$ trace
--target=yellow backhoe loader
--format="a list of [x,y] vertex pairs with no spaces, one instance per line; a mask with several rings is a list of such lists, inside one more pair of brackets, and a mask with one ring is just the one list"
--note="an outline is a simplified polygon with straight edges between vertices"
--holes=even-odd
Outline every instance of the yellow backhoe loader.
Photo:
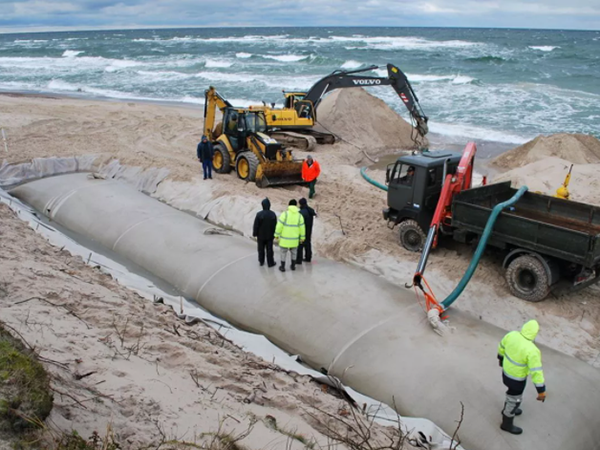
[[317,122],[317,108],[324,95],[336,89],[378,86],[391,86],[395,91],[408,110],[415,130],[414,141],[420,146],[419,142],[428,132],[428,118],[423,112],[411,85],[406,76],[399,68],[391,64],[387,64],[387,77],[366,76],[361,74],[380,68],[377,65],[351,71],[345,71],[337,70],[318,81],[306,92],[284,92],[284,108],[275,108],[275,104],[250,106],[250,110],[264,112],[270,136],[297,148],[310,151],[316,143],[323,144],[331,144],[335,142],[335,136],[331,133],[315,130],[314,127]]
[[[286,149],[274,139],[265,134],[267,127],[264,112],[235,107],[226,100],[211,86],[205,93],[204,126],[204,133],[214,145],[213,168],[218,173],[229,173],[233,168],[237,173],[238,177],[246,181],[255,182],[260,187],[294,184],[303,184],[301,175],[302,161],[295,161],[291,151]],[[222,121],[215,126],[217,108],[222,112]]]

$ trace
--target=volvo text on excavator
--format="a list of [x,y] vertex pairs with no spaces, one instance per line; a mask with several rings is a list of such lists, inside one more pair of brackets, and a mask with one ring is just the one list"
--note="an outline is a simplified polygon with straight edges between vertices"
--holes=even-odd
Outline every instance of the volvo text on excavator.
[[[255,181],[259,187],[293,184],[303,184],[301,175],[302,161],[294,161],[291,150],[287,150],[274,139],[265,134],[267,127],[264,113],[260,111],[254,111],[244,108],[235,107],[225,99],[211,86],[205,93],[204,126],[204,134],[213,142],[214,148],[213,167],[217,173],[229,173],[233,168],[237,173],[238,177],[247,181]],[[223,119],[215,126],[217,107],[221,111]]]
[[380,68],[375,65],[352,71],[345,71],[337,70],[317,82],[306,92],[284,92],[285,99],[284,108],[276,108],[272,105],[252,106],[248,109],[264,112],[270,135],[280,141],[301,149],[310,150],[315,143],[326,144],[332,144],[335,140],[335,136],[329,132],[318,131],[313,128],[317,121],[317,108],[325,94],[337,89],[346,88],[381,86],[391,86],[396,92],[408,110],[415,130],[414,140],[420,147],[424,137],[428,131],[428,118],[423,112],[416,95],[405,74],[397,67],[391,64],[387,64],[387,77],[368,76],[362,74]]

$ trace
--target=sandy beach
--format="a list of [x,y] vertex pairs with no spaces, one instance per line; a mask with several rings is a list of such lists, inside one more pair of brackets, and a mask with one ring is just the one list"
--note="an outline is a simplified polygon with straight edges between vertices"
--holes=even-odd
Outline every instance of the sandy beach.
[[[327,441],[318,423],[305,411],[315,405],[334,414],[344,407],[342,402],[305,377],[288,374],[250,354],[244,353],[203,325],[183,326],[166,307],[148,304],[110,278],[46,243],[3,206],[0,210],[2,320],[19,331],[26,341],[40,349],[42,355],[62,365],[47,364],[56,380],[55,408],[50,419],[59,429],[76,429],[83,435],[111,423],[122,439],[136,444],[155,443],[166,436],[188,441],[222,424],[229,433],[243,433],[257,417],[252,433],[242,442],[249,448],[281,448],[288,440],[293,449],[304,444],[274,430],[266,417],[272,416],[285,429],[322,443]],[[0,125],[7,134],[7,151],[1,148],[2,160],[10,164],[58,156],[95,155],[99,167],[117,159],[122,166],[168,169],[169,174],[152,195],[171,205],[250,236],[253,217],[266,195],[277,213],[283,210],[289,199],[307,196],[307,189],[298,186],[262,190],[231,175],[216,175],[213,180],[203,181],[195,152],[202,127],[202,109],[132,102],[116,102],[29,95],[0,95]],[[320,257],[353,263],[394,283],[401,289],[410,280],[420,255],[405,251],[398,243],[397,231],[388,230],[380,212],[386,205],[385,193],[360,179],[359,168],[398,150],[387,141],[369,146],[357,136],[349,136],[347,141],[317,148],[312,154],[322,166],[322,176],[317,184],[317,196],[310,204],[318,213],[313,240],[316,271]],[[483,259],[471,283],[454,307],[507,330],[518,327],[532,317],[543,325],[538,341],[600,368],[600,289],[596,286],[571,294],[552,296],[540,303],[529,303],[511,296],[506,286],[499,258],[492,252]],[[471,248],[448,242],[431,254],[427,278],[441,299],[452,290],[470,263]],[[584,176],[572,186],[575,200],[581,191],[581,201],[598,202],[599,197],[583,192]],[[124,347],[140,344],[139,352],[123,357]],[[560,183],[553,179],[547,183],[546,193],[553,192]],[[372,169],[370,175],[383,182],[384,170]],[[95,373],[74,382],[74,373]],[[145,315],[144,327],[135,318]],[[189,375],[196,370],[198,383]],[[504,173],[512,167],[495,168]],[[256,400],[245,402],[254,392]],[[53,305],[37,298],[52,299]]]

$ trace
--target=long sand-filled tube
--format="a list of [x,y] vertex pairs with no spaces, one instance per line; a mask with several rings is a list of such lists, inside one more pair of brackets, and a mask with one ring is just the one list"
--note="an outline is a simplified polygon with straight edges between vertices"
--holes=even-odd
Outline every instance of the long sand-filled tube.
[[173,285],[210,311],[243,328],[263,334],[289,352],[300,355],[308,363],[343,379],[344,383],[374,398],[395,406],[401,415],[427,417],[452,434],[460,414],[460,402],[464,404],[464,419],[460,429],[461,442],[468,450],[545,449],[600,449],[600,372],[584,363],[540,345],[548,387],[548,400],[544,404],[535,401],[535,389],[528,385],[522,407],[525,412],[515,421],[526,430],[518,437],[499,430],[505,390],[496,358],[497,345],[505,331],[455,310],[450,311],[451,323],[455,330],[442,337],[433,332],[412,293],[364,271],[344,264],[320,259],[317,264],[300,266],[297,271],[284,273],[258,266],[254,244],[243,237],[205,233],[212,225],[165,205],[118,182],[92,179],[84,174],[73,174],[35,181],[13,189],[11,193],[61,225],[111,249]]

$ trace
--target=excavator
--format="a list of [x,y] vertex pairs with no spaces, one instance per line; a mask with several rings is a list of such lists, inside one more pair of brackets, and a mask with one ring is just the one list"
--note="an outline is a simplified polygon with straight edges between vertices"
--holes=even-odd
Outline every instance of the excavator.
[[312,149],[316,143],[323,144],[331,144],[335,142],[335,136],[330,133],[318,131],[313,128],[317,122],[317,108],[325,94],[337,89],[346,88],[381,86],[392,86],[408,110],[412,120],[416,135],[412,140],[416,142],[428,133],[428,118],[422,110],[415,94],[405,74],[397,67],[391,64],[387,64],[388,77],[381,77],[367,76],[361,74],[380,68],[375,65],[352,71],[345,71],[337,70],[318,81],[306,92],[284,92],[285,99],[283,108],[274,108],[275,104],[250,106],[250,110],[264,112],[271,137],[297,148],[308,151]]
[[[225,174],[234,169],[240,179],[255,183],[260,187],[276,186],[292,184],[303,184],[301,175],[302,161],[295,161],[291,151],[284,148],[281,143],[266,134],[267,128],[264,112],[242,108],[235,107],[218,93],[212,85],[205,93],[204,124],[204,133],[214,145],[213,167],[216,172]],[[222,112],[222,121],[215,126],[217,108]]]

